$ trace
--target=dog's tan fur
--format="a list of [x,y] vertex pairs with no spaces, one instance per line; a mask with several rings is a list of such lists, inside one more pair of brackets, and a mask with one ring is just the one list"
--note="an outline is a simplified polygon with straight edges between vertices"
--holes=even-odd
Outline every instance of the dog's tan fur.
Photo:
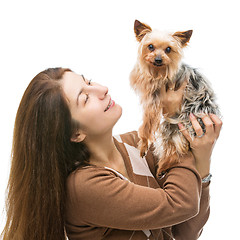
[[[195,70],[186,65],[181,63],[183,53],[183,49],[188,43],[192,34],[192,30],[181,32],[169,33],[151,29],[151,27],[136,20],[134,25],[134,29],[136,38],[139,43],[138,54],[138,59],[130,75],[130,84],[140,96],[141,102],[143,106],[143,122],[139,130],[139,135],[140,139],[139,146],[141,156],[145,155],[150,143],[155,143],[155,153],[160,157],[158,173],[167,169],[179,162],[179,157],[185,154],[189,151],[189,144],[182,134],[178,131],[177,123],[182,122],[194,137],[194,131],[189,120],[190,111],[197,115],[200,110],[206,114],[217,112],[217,106],[214,102],[214,94],[204,77]],[[177,115],[175,119],[167,118],[161,123],[163,115],[162,113],[163,109],[160,93],[163,87],[176,90],[181,86],[184,81],[188,81],[181,109],[176,110]]]
[[[162,32],[156,30],[154,31],[147,25],[136,20],[134,28],[136,38],[140,43],[138,51],[138,60],[130,76],[130,85],[139,92],[141,97],[141,102],[143,105],[144,112],[143,119],[143,123],[139,130],[139,135],[141,140],[139,145],[141,156],[144,156],[150,142],[152,142],[154,138],[153,134],[159,127],[161,113],[162,109],[159,95],[161,87],[165,84],[171,84],[171,81],[176,73],[177,73],[182,55],[182,49],[188,42],[191,36],[191,32],[177,32],[173,34]],[[153,66],[154,60],[157,55],[161,55],[163,62],[163,66]],[[164,50],[171,45],[172,50],[168,55]],[[151,44],[154,44],[155,50],[151,51],[147,48]]]

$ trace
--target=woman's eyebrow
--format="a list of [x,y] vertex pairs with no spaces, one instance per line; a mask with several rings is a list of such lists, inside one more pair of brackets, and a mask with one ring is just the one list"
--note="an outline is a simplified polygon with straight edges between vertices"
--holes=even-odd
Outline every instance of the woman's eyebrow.
[[81,75],[84,81],[86,82],[84,75],[83,74]]
[[[80,95],[82,94],[83,90],[82,88],[81,88],[77,96],[76,102],[78,106],[78,100]],[[84,75],[81,75],[83,80],[84,80],[85,83],[86,81]]]

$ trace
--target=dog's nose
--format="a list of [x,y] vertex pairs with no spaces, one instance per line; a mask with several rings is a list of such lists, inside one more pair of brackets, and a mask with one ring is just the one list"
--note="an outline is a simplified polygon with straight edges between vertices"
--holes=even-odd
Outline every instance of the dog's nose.
[[159,65],[162,64],[162,60],[161,56],[157,56],[155,59],[155,63]]

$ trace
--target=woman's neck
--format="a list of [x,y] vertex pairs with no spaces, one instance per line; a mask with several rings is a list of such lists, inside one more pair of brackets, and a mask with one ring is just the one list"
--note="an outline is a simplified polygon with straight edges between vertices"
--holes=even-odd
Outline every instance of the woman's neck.
[[85,142],[91,152],[90,163],[91,164],[98,166],[105,166],[112,167],[117,164],[122,160],[121,154],[120,154],[115,145],[113,139],[112,134],[109,133],[104,135],[98,136],[88,136],[85,140]]

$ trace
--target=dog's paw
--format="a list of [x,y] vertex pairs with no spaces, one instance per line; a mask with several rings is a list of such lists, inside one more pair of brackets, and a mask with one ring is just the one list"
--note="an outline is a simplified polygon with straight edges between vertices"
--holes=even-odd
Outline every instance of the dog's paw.
[[143,149],[141,150],[140,151],[140,156],[143,157],[146,155],[146,151]]
[[148,148],[148,142],[146,142],[142,140],[140,140],[138,147],[140,151],[140,156],[143,157],[146,155]]

